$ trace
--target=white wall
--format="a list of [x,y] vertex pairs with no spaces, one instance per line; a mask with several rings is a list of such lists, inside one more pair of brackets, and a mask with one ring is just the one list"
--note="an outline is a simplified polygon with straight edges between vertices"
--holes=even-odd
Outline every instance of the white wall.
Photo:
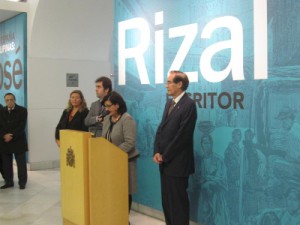
[[[19,13],[24,12],[28,12],[30,7],[29,8],[29,4],[26,4],[17,2],[13,2],[5,0],[0,0],[0,9],[5,11],[1,11],[1,13],[7,14],[3,16],[5,17],[1,16],[3,15],[0,16],[1,20],[2,23],[3,21],[4,20],[8,19],[11,17],[18,14]],[[29,0],[32,1],[39,1],[37,0]],[[12,12],[9,12],[10,11]]]
[[[40,0],[37,6],[35,13],[31,10],[31,15],[35,15],[31,26],[27,31],[31,30],[28,50],[28,72],[27,76],[28,104],[28,126],[29,156],[29,161],[31,169],[42,169],[55,167],[59,165],[59,151],[54,140],[54,131],[61,114],[67,103],[71,90],[78,89],[82,90],[87,101],[88,105],[96,99],[95,94],[94,82],[97,77],[113,73],[113,1],[97,0]],[[66,73],[79,73],[79,88],[66,88]]]

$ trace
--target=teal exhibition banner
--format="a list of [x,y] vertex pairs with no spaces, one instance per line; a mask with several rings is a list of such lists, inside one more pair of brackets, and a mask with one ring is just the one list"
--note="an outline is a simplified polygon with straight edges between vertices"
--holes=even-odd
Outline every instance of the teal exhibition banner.
[[196,172],[191,177],[188,190],[191,204],[191,220],[203,225],[300,225],[300,49],[300,2],[292,0],[256,0],[244,1],[222,0],[172,0],[159,1],[115,0],[115,42],[114,57],[116,90],[124,96],[130,113],[137,123],[137,146],[141,154],[138,163],[138,193],[133,197],[136,202],[161,211],[160,185],[158,167],[152,162],[153,144],[156,130],[160,122],[167,97],[165,85],[169,70],[180,70],[188,73],[190,85],[187,91],[196,104],[198,116],[194,137]]
[[27,106],[27,93],[26,89],[27,83],[27,23],[27,17],[26,13],[22,13],[17,16],[5,21],[0,24],[0,90],[0,103],[4,103],[3,97],[5,93],[9,92],[13,93],[16,97],[16,101],[18,105]]

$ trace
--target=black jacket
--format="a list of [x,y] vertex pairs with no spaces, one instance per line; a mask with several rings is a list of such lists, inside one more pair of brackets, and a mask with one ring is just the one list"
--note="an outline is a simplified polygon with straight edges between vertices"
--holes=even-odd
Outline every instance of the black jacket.
[[[1,152],[6,154],[15,153],[22,153],[28,151],[28,147],[27,143],[26,132],[25,132],[27,120],[27,109],[23,107],[16,104],[13,110],[9,113],[7,107],[2,108],[0,111],[0,135],[1,139],[0,144],[1,145],[0,150]],[[4,142],[3,136],[8,133],[14,134],[13,135],[13,139],[9,142],[8,143]]]
[[170,99],[166,104],[162,120],[157,130],[154,147],[154,154],[158,153],[162,154],[163,160],[164,161],[160,166],[160,171],[165,173],[166,175],[178,177],[186,177],[190,174],[194,173],[195,168],[194,164],[193,143],[193,138],[195,125],[197,117],[196,107],[194,101],[187,96],[186,92],[176,105],[169,115],[167,115],[172,101]]
[[69,121],[69,116],[70,114],[71,113],[66,110],[64,110],[62,115],[56,128],[55,135],[55,139],[59,140],[60,139],[59,135],[59,131],[65,129],[75,130],[82,131],[88,131],[88,127],[86,126],[85,125],[84,121],[89,111],[88,109],[84,109],[84,110],[80,112],[78,110],[71,121]]

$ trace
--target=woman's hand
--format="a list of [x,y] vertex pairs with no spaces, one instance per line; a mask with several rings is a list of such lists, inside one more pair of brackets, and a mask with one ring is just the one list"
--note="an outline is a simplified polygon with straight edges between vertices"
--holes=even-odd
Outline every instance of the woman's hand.
[[60,147],[60,140],[57,139],[55,140],[58,147]]

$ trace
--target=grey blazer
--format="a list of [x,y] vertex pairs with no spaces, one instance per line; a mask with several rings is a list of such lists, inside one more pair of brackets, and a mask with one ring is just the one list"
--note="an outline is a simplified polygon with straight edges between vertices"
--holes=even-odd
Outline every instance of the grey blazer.
[[100,115],[104,111],[104,107],[101,107],[100,109],[101,104],[101,100],[97,100],[91,104],[90,110],[88,114],[85,119],[85,125],[89,127],[89,132],[93,133],[96,137],[100,137],[102,132],[102,123],[96,121],[96,117]]
[[[111,132],[111,139],[113,144],[114,144],[124,151],[128,153],[128,157],[129,161],[128,166],[128,181],[129,194],[134,194],[137,190],[137,163],[136,159],[139,154],[138,150],[135,148],[136,132],[136,125],[133,119],[128,113],[124,113],[118,122],[114,126]],[[103,123],[103,129],[102,136],[105,137],[108,130],[110,126],[110,116],[105,116]]]
[[[136,126],[135,122],[131,116],[127,113],[124,113],[121,117],[119,121],[115,124],[111,132],[111,137],[113,145],[114,144],[124,151],[128,153],[128,156],[129,160],[139,155],[139,151],[135,148],[136,134]],[[108,130],[110,126],[110,116],[106,116],[104,119],[103,123],[103,127],[102,136],[105,137]]]

